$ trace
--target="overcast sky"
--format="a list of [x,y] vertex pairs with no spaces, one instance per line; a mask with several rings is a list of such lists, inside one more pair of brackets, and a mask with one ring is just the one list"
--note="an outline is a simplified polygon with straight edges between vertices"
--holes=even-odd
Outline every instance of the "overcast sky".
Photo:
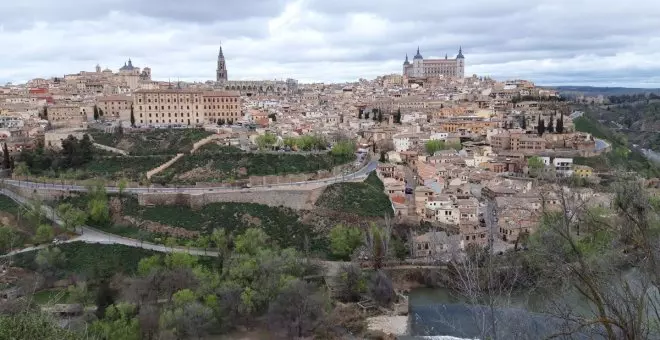
[[418,45],[424,58],[454,56],[462,45],[466,61],[466,74],[488,75],[498,79],[525,78],[542,85],[561,84],[642,87],[660,87],[660,0],[481,0],[459,1],[422,0],[184,0],[0,0],[0,82],[22,82],[37,77],[51,77],[86,70],[91,71],[97,63],[116,71],[130,56],[137,67],[151,66],[153,79],[214,80],[218,47],[221,42],[227,60],[229,79],[283,79],[289,77],[305,82],[318,81],[351,81],[391,73],[399,73],[406,53],[412,58]]

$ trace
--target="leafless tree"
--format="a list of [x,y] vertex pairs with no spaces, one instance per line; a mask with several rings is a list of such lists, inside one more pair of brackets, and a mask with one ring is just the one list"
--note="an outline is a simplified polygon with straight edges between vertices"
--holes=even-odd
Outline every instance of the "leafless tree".
[[385,261],[390,255],[390,251],[389,247],[392,234],[392,223],[389,215],[384,215],[384,223],[382,226],[372,225],[365,234],[365,239],[364,243],[369,253],[369,254],[375,270],[382,268]]
[[271,303],[268,314],[269,326],[275,331],[285,333],[287,339],[309,336],[325,319],[326,299],[313,285],[305,283],[301,281],[294,281],[280,293],[276,299]]

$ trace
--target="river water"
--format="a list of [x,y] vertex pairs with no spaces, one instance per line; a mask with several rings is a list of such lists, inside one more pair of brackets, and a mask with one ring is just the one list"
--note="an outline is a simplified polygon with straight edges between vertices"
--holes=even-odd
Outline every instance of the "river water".
[[[490,330],[490,311],[488,307],[463,297],[448,289],[440,288],[422,288],[413,290],[409,296],[409,334],[413,336],[450,336],[465,339],[478,339],[482,334],[482,329]],[[525,292],[517,292],[509,297],[501,296],[495,296],[496,305],[505,307],[499,307],[495,309],[496,321],[496,327],[499,339],[536,339],[543,338],[555,333],[561,326],[563,321],[553,317],[545,312],[554,310],[557,305],[567,305],[581,313],[589,313],[588,303],[579,298],[577,294],[567,294],[558,299],[550,298],[552,294],[538,291],[529,291]],[[584,334],[573,337],[573,339],[600,339],[592,334]]]

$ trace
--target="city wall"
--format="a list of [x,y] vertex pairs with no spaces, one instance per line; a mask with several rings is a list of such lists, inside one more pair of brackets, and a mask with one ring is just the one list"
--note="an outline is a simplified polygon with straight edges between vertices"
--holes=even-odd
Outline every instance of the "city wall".
[[239,191],[225,192],[185,193],[163,193],[159,192],[151,193],[142,193],[138,194],[138,201],[140,205],[185,205],[195,209],[200,208],[207,204],[221,202],[252,203],[262,204],[275,207],[282,206],[298,210],[305,209],[311,209],[325,187],[321,187],[316,189],[284,190],[255,191],[247,189]]

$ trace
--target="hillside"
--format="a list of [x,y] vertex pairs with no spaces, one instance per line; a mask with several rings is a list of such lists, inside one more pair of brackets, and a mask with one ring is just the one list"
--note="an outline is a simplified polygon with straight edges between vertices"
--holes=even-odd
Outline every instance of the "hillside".
[[354,182],[338,183],[328,186],[317,201],[316,205],[320,207],[361,216],[381,217],[387,214],[392,215],[392,208],[389,199],[385,193],[383,184],[377,176],[375,172],[371,172],[368,177],[364,182],[352,183]]

